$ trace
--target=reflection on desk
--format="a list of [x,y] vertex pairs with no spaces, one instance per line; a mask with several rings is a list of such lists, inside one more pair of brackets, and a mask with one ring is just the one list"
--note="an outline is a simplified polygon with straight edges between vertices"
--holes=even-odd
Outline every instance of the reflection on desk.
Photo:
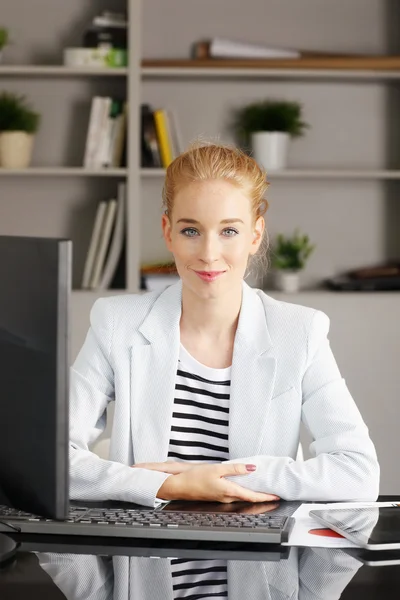
[[361,566],[361,562],[337,549],[292,548],[286,559],[272,562],[262,560],[254,561],[229,560],[225,561],[216,559],[189,561],[185,559],[129,557],[123,556],[106,557],[70,554],[38,553],[39,564],[48,574],[68,600],[173,600],[179,598],[201,599],[226,598],[233,600],[287,599],[312,600],[319,598],[326,600],[336,600]]

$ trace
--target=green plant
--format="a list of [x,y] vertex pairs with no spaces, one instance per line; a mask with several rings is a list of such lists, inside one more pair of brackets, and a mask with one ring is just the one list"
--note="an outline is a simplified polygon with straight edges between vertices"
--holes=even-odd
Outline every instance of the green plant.
[[278,100],[263,100],[265,101],[255,102],[244,107],[237,109],[234,113],[232,125],[238,136],[247,144],[249,143],[251,134],[258,131],[281,132],[286,132],[292,137],[298,137],[304,134],[304,130],[310,126],[302,120],[302,106],[297,102]]
[[8,29],[4,28],[5,27],[0,27],[0,51],[8,44],[9,40],[9,34]]
[[297,228],[292,235],[286,237],[282,234],[278,234],[272,248],[272,256],[271,256],[273,268],[280,270],[299,270],[304,268],[307,260],[315,248],[315,245],[310,244],[309,235],[301,235]]
[[24,131],[27,133],[32,134],[36,132],[39,126],[40,120],[40,115],[32,110],[26,100],[25,96],[18,95],[13,93],[4,92],[0,94],[0,132],[9,131]]

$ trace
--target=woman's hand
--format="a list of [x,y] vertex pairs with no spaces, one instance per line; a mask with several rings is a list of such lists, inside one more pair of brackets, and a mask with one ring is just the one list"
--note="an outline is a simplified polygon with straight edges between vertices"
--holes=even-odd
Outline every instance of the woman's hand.
[[158,471],[174,475],[184,472],[194,467],[200,463],[184,462],[173,462],[165,461],[167,462],[145,463],[141,463],[133,465],[134,468],[141,468],[145,469]]
[[189,468],[166,479],[157,493],[157,497],[164,500],[190,500],[213,501],[228,503],[237,501],[260,502],[276,501],[280,498],[275,495],[251,491],[226,479],[227,476],[242,475],[248,474],[256,469],[253,465],[247,465],[236,463],[202,464],[195,466],[188,464]]

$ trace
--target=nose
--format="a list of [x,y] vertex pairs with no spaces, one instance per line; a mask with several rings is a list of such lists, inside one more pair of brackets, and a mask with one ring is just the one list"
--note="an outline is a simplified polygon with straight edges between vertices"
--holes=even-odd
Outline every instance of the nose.
[[218,240],[213,235],[203,236],[203,242],[201,246],[200,255],[200,261],[207,265],[210,265],[219,260],[220,253]]

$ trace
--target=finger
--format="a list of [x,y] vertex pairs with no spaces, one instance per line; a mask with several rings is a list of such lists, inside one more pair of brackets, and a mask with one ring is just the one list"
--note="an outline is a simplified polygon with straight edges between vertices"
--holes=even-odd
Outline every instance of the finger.
[[216,470],[220,473],[220,476],[227,477],[227,476],[244,475],[248,475],[255,472],[257,468],[255,464],[231,463],[221,463],[217,465],[213,465]]

